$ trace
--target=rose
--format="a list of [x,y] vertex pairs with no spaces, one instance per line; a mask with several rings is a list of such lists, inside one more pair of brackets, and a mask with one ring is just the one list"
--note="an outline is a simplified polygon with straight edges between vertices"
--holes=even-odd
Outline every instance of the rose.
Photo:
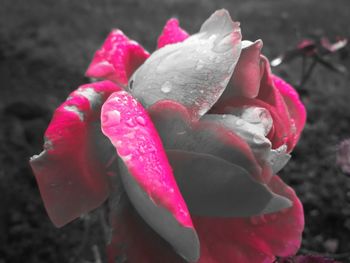
[[272,262],[276,256],[288,256],[294,254],[299,247],[304,223],[302,206],[292,189],[285,185],[276,174],[286,163],[305,123],[305,110],[293,88],[270,72],[268,60],[260,54],[262,42],[241,41],[239,24],[232,22],[227,10],[216,11],[203,25],[199,33],[190,36],[179,27],[177,20],[169,19],[158,41],[158,49],[150,56],[139,44],[130,40],[119,30],[112,31],[90,65],[86,76],[107,80],[84,85],[74,91],[56,111],[45,135],[44,151],[30,160],[49,216],[56,226],[60,226],[98,207],[110,196],[111,210],[110,215],[114,238],[108,248],[109,262],[127,257],[128,262],[178,262],[187,261],[210,262]]

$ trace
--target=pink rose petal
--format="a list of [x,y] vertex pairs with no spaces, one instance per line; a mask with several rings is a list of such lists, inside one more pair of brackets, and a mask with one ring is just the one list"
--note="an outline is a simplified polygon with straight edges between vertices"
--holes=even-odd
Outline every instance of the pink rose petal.
[[109,187],[107,160],[102,158],[103,153],[108,147],[108,142],[102,134],[99,128],[99,112],[102,104],[112,92],[122,89],[109,81],[103,81],[90,84],[84,85],[70,95],[67,101],[62,104],[55,112],[52,120],[45,134],[46,141],[44,146],[44,150],[40,155],[32,157],[30,163],[36,178],[47,211],[54,224],[59,227],[101,205],[105,200],[109,193]]
[[113,229],[113,234],[111,243],[107,247],[107,253],[108,263],[124,262],[133,263],[153,263],[157,262],[176,263],[185,263],[189,262],[185,260],[175,252],[171,246],[146,223],[135,209],[126,196],[122,196],[118,203],[118,206],[112,208],[110,219],[111,225]]
[[[284,196],[293,201],[293,206],[283,211],[261,217],[255,217],[248,219],[225,219],[202,217],[194,217],[194,223],[200,239],[201,245],[201,253],[198,263],[220,263],[225,262],[256,263],[273,262],[276,256],[289,256],[296,253],[300,245],[304,222],[302,205],[292,189],[282,182],[280,178],[275,175],[268,186],[277,194]],[[140,262],[149,263],[159,262],[180,263],[185,262],[169,249],[163,241],[146,225],[129,205],[125,205],[119,210],[112,213],[112,223],[115,230],[112,242],[108,247],[109,263],[115,262],[115,258],[122,258],[127,259],[129,263],[136,263]]]
[[188,33],[179,26],[179,21],[175,18],[171,18],[173,19],[169,19],[164,27],[162,32],[158,39],[158,49],[163,47],[169,44],[173,44],[176,43],[181,42],[187,38],[189,37]]
[[293,201],[293,206],[281,212],[249,219],[221,219],[201,217],[194,217],[194,223],[198,232],[201,244],[201,254],[200,263],[209,263],[232,262],[249,263],[272,262],[275,256],[288,256],[296,253],[301,243],[301,236],[304,226],[304,219],[302,206],[294,191],[289,187],[277,176],[274,176],[268,185],[275,193],[286,197]]
[[291,148],[293,148],[299,139],[301,133],[304,127],[306,120],[306,111],[304,106],[300,99],[298,94],[294,88],[289,84],[280,78],[273,75],[273,79],[275,87],[279,90],[286,104],[291,118],[294,122],[295,127],[296,131],[294,135],[294,139],[293,139],[291,144]]
[[235,96],[222,96],[219,102],[215,104],[209,113],[229,113],[229,107],[255,106],[264,107],[269,111],[273,119],[273,126],[268,136],[272,143],[273,148],[277,148],[285,144],[289,147],[287,152],[291,152],[295,145],[300,135],[300,133],[305,122],[305,110],[296,93],[292,88],[279,81],[271,72],[269,62],[267,58],[261,55],[259,56],[264,69],[260,84],[259,94],[254,98],[249,98],[249,96],[243,94]]
[[[261,55],[264,66],[264,73],[261,82],[259,93],[257,98],[267,103],[272,106],[275,110],[275,112],[279,115],[280,123],[274,122],[274,127],[275,131],[282,126],[285,128],[285,132],[283,135],[285,141],[288,147],[288,153],[292,150],[295,144],[295,137],[296,131],[294,122],[290,115],[285,101],[279,90],[275,85],[274,79],[271,71],[269,62],[267,58]],[[276,146],[279,147],[280,145]]]
[[118,154],[123,161],[120,165],[121,175],[123,180],[123,184],[130,199],[134,206],[147,223],[166,240],[171,244],[180,255],[189,260],[196,260],[199,255],[199,245],[197,236],[192,224],[191,218],[186,205],[179,190],[160,139],[151,119],[142,105],[126,92],[120,91],[112,94],[102,107],[101,119],[103,132],[111,141],[116,148]]
[[110,33],[102,46],[95,54],[93,59],[86,72],[87,77],[107,79],[124,86],[126,86],[129,78],[138,67],[149,57],[149,53],[142,48],[137,42],[131,40],[123,34],[124,33],[120,30],[115,29]]
[[274,149],[279,147],[287,143],[287,139],[288,139],[287,135],[290,131],[289,127],[290,124],[285,125],[285,122],[275,107],[259,99],[254,99],[239,97],[224,102],[219,105],[216,105],[214,109],[212,109],[211,113],[222,114],[228,114],[232,112],[232,108],[237,108],[247,106],[251,106],[264,108],[268,110],[273,120],[273,125],[270,131],[267,136],[267,137],[271,142]]

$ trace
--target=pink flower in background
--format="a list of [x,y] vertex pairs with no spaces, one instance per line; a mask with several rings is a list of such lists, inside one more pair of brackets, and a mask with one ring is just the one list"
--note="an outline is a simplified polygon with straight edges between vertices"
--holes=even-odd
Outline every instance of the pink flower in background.
[[300,245],[304,223],[302,206],[295,193],[276,174],[288,161],[305,123],[305,109],[296,92],[290,85],[271,73],[268,60],[261,55],[262,41],[242,41],[239,23],[232,21],[227,11],[219,10],[206,20],[197,34],[189,36],[174,18],[168,21],[158,41],[158,49],[150,55],[137,43],[129,39],[119,30],[112,31],[101,48],[96,53],[87,71],[87,76],[105,80],[81,86],[57,109],[45,134],[44,151],[30,160],[48,214],[56,226],[61,226],[98,207],[109,197],[110,203],[110,222],[113,229],[113,238],[107,249],[109,262],[121,261],[134,262],[213,262],[273,262],[276,256],[289,256],[295,254]]
[[336,158],[336,162],[338,166],[339,166],[343,173],[350,175],[350,139],[344,139],[338,146],[338,148]]

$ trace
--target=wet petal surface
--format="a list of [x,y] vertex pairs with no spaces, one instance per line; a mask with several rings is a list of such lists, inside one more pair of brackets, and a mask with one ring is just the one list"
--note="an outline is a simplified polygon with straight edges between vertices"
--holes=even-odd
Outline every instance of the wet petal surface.
[[103,133],[110,139],[122,161],[120,166],[123,184],[130,199],[136,209],[144,219],[155,231],[172,245],[177,252],[185,258],[191,261],[195,261],[199,255],[199,244],[197,236],[192,224],[191,218],[186,205],[176,183],[160,139],[151,119],[142,105],[126,92],[122,91],[112,94],[103,106],[101,115],[102,129]]
[[110,33],[100,49],[95,54],[86,72],[86,76],[88,77],[100,79],[108,79],[123,86],[127,85],[129,78],[138,67],[149,57],[149,53],[142,48],[138,43],[125,36],[121,30],[115,29]]
[[176,101],[186,106],[189,110],[192,119],[196,119],[205,114],[220,97],[230,79],[240,54],[241,38],[239,24],[232,21],[226,10],[219,10],[212,15],[202,26],[199,33],[191,36],[182,42],[175,44],[166,46],[153,53],[150,57],[134,74],[129,83],[129,88],[135,97],[139,99],[146,108],[160,100],[167,99]]
[[100,120],[99,115],[102,104],[112,92],[122,89],[109,81],[104,81],[84,85],[72,93],[67,100],[56,110],[45,134],[45,140],[44,151],[39,155],[32,157],[30,163],[36,178],[48,214],[56,226],[62,226],[74,219],[94,209],[103,203],[109,194],[109,184],[108,173],[110,168],[108,162],[113,156],[113,152],[110,151],[112,146],[100,131]]
[[[211,263],[234,262],[244,263],[261,262],[273,262],[276,256],[288,256],[296,253],[301,243],[301,236],[304,225],[302,205],[292,189],[282,182],[282,180],[276,176],[271,181],[268,186],[272,191],[293,201],[292,207],[282,211],[268,215],[253,217],[248,219],[238,218],[214,218],[195,216],[194,221],[201,243],[201,254],[198,263]],[[160,239],[158,235],[144,223],[137,213],[129,206],[124,206],[122,209],[113,211],[112,218],[113,225],[115,230],[112,242],[108,249],[109,263],[114,263],[116,259],[126,259],[131,263],[136,263],[140,262],[149,263],[159,262],[180,263],[184,263],[184,261],[167,247],[165,242]]]

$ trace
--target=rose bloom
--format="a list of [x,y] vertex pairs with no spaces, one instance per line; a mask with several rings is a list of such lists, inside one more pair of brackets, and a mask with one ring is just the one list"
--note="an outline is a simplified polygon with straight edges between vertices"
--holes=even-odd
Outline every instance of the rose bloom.
[[205,21],[197,34],[190,36],[180,27],[176,19],[169,19],[158,41],[158,48],[151,56],[137,43],[129,39],[119,30],[112,31],[101,48],[96,53],[86,73],[88,77],[102,80],[81,86],[57,109],[45,134],[44,151],[30,160],[47,211],[54,224],[59,227],[102,205],[108,197],[112,238],[107,248],[108,262],[152,263],[159,262],[195,262],[206,263],[239,262],[246,263],[273,262],[276,256],[289,256],[295,254],[300,245],[304,223],[302,206],[295,193],[276,174],[288,161],[305,123],[305,110],[296,92],[290,85],[271,73],[268,60],[261,53],[262,41],[242,41],[239,23],[233,21],[226,10],[218,10]]

